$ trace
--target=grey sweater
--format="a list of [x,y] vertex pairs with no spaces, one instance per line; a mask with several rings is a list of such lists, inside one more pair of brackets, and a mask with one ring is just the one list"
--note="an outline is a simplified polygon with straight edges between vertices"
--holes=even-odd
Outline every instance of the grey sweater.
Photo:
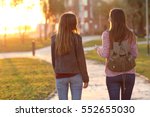
[[73,34],[72,41],[73,42],[73,46],[70,52],[70,53],[60,56],[59,57],[56,53],[55,55],[55,43],[56,35],[52,36],[51,39],[51,50],[52,62],[53,68],[55,73],[80,73],[82,77],[83,82],[89,82],[89,77],[87,71],[87,69],[85,59],[84,52],[82,44],[82,40],[81,36],[77,34]]

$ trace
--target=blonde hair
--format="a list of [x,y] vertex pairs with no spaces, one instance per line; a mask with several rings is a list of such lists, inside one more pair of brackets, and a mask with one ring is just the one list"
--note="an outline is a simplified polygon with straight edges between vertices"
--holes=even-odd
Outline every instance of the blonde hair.
[[70,12],[65,12],[67,13],[62,14],[61,18],[60,18],[58,30],[56,37],[56,45],[55,49],[57,54],[59,55],[63,55],[69,53],[71,49],[72,43],[72,37],[73,33],[77,33],[78,32],[77,27],[77,20],[76,15]]

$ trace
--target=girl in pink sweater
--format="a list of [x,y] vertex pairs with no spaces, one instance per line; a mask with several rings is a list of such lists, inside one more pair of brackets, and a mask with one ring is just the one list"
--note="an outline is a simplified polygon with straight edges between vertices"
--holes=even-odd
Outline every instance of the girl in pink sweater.
[[[137,48],[135,35],[130,31],[126,24],[125,17],[125,15],[122,9],[118,8],[115,8],[111,10],[109,16],[110,27],[108,31],[104,31],[102,35],[102,47],[98,47],[97,49],[97,53],[108,60],[110,51],[113,47],[113,42],[118,42],[126,40],[130,43],[131,53],[132,56],[136,58],[137,56]],[[106,82],[110,99],[113,100],[119,100],[120,98],[120,88],[121,90],[121,99],[124,100],[130,100],[133,88],[135,81],[135,70],[134,68],[126,72],[114,72],[108,69],[107,64],[107,60],[106,62],[106,66],[105,70],[106,76]],[[125,84],[125,88],[124,90],[124,86]],[[126,77],[125,78],[125,79],[122,78]]]

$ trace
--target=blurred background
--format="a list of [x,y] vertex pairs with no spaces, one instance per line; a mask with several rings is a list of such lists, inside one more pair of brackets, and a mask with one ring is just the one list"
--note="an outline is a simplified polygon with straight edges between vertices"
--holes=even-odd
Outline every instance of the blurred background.
[[[70,11],[74,12],[78,18],[78,25],[80,32],[82,36],[86,59],[93,60],[101,63],[105,63],[105,59],[99,57],[94,49],[95,45],[102,45],[101,36],[102,32],[109,27],[108,17],[110,9],[117,7],[123,8],[126,14],[127,22],[128,25],[133,31],[136,34],[139,52],[139,55],[136,62],[137,64],[136,69],[139,74],[138,77],[141,77],[137,81],[134,99],[150,99],[150,85],[149,80],[145,82],[145,77],[140,75],[143,75],[150,79],[150,58],[150,42],[148,37],[150,28],[150,20],[148,20],[150,17],[150,0],[0,0],[0,99],[44,99],[48,97],[55,92],[55,82],[54,73],[51,65],[50,48],[50,44],[51,42],[50,37],[57,31],[59,19],[62,13]],[[99,92],[105,85],[99,83],[105,83],[100,81],[99,77],[104,77],[103,72],[103,68],[98,68],[103,66],[98,64],[92,63],[88,61],[87,64],[89,69],[89,73],[92,80],[90,87],[87,91],[84,98],[88,100],[90,96],[94,96],[89,99],[95,99],[96,96],[99,99],[106,99],[107,95],[105,89],[103,93],[100,93],[100,97],[94,95],[99,93],[95,93],[96,89]]]
[[[0,0],[0,38],[5,38],[9,35],[14,36],[20,36],[23,42],[24,40],[24,36],[26,35],[30,35],[34,37],[45,38],[50,35],[54,33],[57,29],[58,20],[60,16],[63,12],[69,11],[73,11],[78,16],[80,32],[84,35],[94,35],[101,34],[104,30],[108,28],[109,23],[108,20],[108,15],[111,8],[118,7],[123,8],[126,13],[127,17],[127,23],[133,30],[138,37],[144,37],[146,34],[146,0]],[[150,3],[149,1],[148,7],[150,7]],[[150,13],[150,8],[149,10],[149,15]]]
[[[49,0],[50,6],[49,8],[50,14],[54,15],[56,19],[58,18],[60,14],[66,11],[72,11],[76,13],[79,18],[79,25],[81,29],[81,33],[86,34],[101,34],[108,26],[109,25],[108,20],[108,16],[110,9],[114,8],[115,7],[123,8],[125,10],[127,17],[127,23],[133,30],[136,34],[137,36],[141,36],[141,37],[145,36],[146,32],[146,26],[145,28],[146,20],[146,0],[54,0]],[[149,2],[148,7],[150,7],[150,3]]]

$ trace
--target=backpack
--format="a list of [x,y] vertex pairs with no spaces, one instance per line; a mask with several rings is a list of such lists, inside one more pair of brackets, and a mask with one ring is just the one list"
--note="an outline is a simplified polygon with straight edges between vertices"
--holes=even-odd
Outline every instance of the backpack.
[[130,48],[130,47],[127,40],[120,42],[113,42],[113,49],[110,50],[110,55],[108,59],[107,65],[108,69],[112,70],[110,71],[119,72],[124,72],[128,71],[132,69],[136,66],[135,62],[135,58],[131,55]]

